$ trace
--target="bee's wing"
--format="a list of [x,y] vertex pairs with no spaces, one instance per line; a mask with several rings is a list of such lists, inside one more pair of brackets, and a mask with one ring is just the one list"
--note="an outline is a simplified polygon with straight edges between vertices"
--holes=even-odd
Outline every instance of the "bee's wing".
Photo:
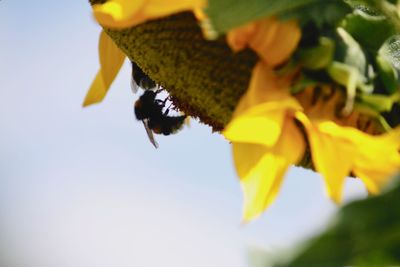
[[139,86],[135,81],[133,75],[132,75],[130,83],[130,86],[133,93],[136,94],[139,88]]
[[148,123],[148,119],[146,119],[142,120],[142,121],[147,134],[150,141],[154,146],[156,148],[158,148],[158,144],[155,139],[153,133],[153,131],[149,128]]

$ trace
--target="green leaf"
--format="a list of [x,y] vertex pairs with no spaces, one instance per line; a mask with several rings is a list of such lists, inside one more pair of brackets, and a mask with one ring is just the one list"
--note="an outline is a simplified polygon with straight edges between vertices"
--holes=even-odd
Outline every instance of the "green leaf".
[[[219,33],[225,33],[231,29],[245,24],[254,20],[269,16],[284,16],[290,14],[289,18],[296,18],[300,20],[303,18],[310,18],[311,14],[314,17],[322,18],[321,14],[324,14],[325,16],[330,18],[330,14],[337,14],[335,11],[344,9],[345,6],[342,0],[267,0],[255,0],[251,1],[245,0],[209,0],[206,12],[209,17],[210,18],[213,30]],[[329,5],[331,9],[326,9],[327,5]],[[314,12],[304,12],[308,10],[312,11]]]
[[364,48],[370,51],[375,52],[380,48],[387,38],[396,33],[394,25],[389,22],[385,17],[381,16],[371,16],[364,12],[360,11],[357,11],[354,13],[346,16],[342,23],[342,27]]
[[[399,206],[400,200],[400,183],[395,188],[382,195],[351,203],[340,210],[331,226],[319,236],[309,241],[304,250],[288,263],[279,265],[280,267],[303,266],[322,266],[326,267],[349,266],[398,266],[400,263],[400,210]],[[400,179],[398,175],[396,182]]]

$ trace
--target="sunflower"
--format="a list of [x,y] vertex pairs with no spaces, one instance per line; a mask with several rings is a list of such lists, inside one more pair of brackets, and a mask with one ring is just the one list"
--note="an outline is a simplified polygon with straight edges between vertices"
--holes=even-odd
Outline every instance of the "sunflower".
[[[371,194],[377,194],[389,182],[389,177],[400,170],[400,128],[391,128],[385,118],[394,126],[400,123],[394,107],[400,101],[398,60],[392,44],[400,41],[394,34],[400,30],[392,15],[387,15],[388,21],[364,13],[370,9],[351,8],[340,0],[329,5],[335,12],[325,11],[323,3],[297,5],[289,1],[272,1],[274,5],[264,2],[187,0],[170,2],[166,5],[158,1],[92,0],[94,18],[106,29],[100,35],[99,47],[100,69],[84,101],[84,106],[99,102],[103,99],[120,69],[127,54],[133,60],[137,57],[157,79],[164,83],[166,78],[187,77],[172,83],[170,90],[175,93],[188,85],[192,88],[182,93],[179,103],[184,109],[219,130],[225,125],[222,133],[232,144],[233,159],[244,193],[244,220],[249,221],[259,216],[275,200],[287,169],[292,165],[298,164],[309,167],[322,175],[328,196],[338,203],[341,201],[344,181],[347,176],[355,176],[361,179]],[[188,18],[200,20],[203,36],[194,23],[181,29],[184,35],[172,35],[174,22],[187,26],[178,16],[167,19],[168,31],[162,40],[170,40],[174,37],[191,36],[196,42],[196,49],[200,52],[193,57],[200,61],[204,56],[215,65],[204,66],[205,71],[196,70],[187,75],[165,75],[165,69],[159,72],[155,62],[147,64],[142,53],[135,54],[130,34],[163,30],[154,20],[183,11],[189,11],[196,15]],[[192,48],[173,41],[160,48],[177,46],[179,50],[169,54],[174,62],[163,65],[179,67],[186,64],[200,69],[199,65],[192,65]],[[369,22],[376,37],[373,41],[358,25]],[[233,85],[226,80],[235,80],[238,84],[248,86],[246,91],[229,90]],[[217,39],[218,34],[226,34],[226,43],[220,38],[212,43],[203,39]],[[222,65],[217,57],[221,54],[229,57]],[[159,60],[158,54],[151,47],[152,60]],[[140,27],[143,22],[147,22],[143,28],[135,33],[133,27]],[[224,78],[218,77],[215,70],[224,72]],[[229,112],[223,115],[209,110]],[[192,108],[193,103],[204,106]],[[227,49],[227,43],[235,55]],[[311,157],[310,164],[304,163]],[[112,41],[116,39],[119,47]],[[216,85],[223,87],[215,89]]]

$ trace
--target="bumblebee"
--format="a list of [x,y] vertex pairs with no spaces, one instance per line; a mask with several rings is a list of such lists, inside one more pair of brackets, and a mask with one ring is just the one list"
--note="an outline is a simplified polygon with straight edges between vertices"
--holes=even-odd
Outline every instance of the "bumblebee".
[[132,67],[131,90],[132,88],[133,93],[135,93],[138,91],[139,87],[145,90],[149,90],[153,89],[157,87],[157,84],[146,75],[143,71],[135,62],[131,61]]
[[170,116],[168,115],[170,108],[169,106],[164,112],[165,105],[168,98],[164,100],[157,99],[157,94],[164,89],[161,89],[156,91],[150,90],[146,90],[140,98],[135,102],[134,109],[135,114],[137,119],[142,121],[143,123],[150,141],[157,149],[158,145],[154,138],[153,133],[158,134],[168,135],[173,134],[180,130],[182,127],[186,118],[186,115],[176,116]]

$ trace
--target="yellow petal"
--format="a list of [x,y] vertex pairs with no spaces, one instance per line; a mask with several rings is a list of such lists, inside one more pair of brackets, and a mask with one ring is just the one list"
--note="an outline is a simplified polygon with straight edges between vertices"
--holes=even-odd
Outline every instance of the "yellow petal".
[[291,79],[291,75],[283,76],[277,76],[270,66],[263,62],[260,62],[253,68],[252,75],[248,89],[239,102],[233,115],[233,119],[241,114],[250,108],[262,103],[275,101],[281,104],[282,110],[289,109],[301,110],[302,108],[295,98],[292,97],[289,92],[289,87]]
[[103,78],[100,70],[99,70],[86,95],[83,103],[83,107],[85,107],[92,104],[100,102],[104,97],[107,91],[103,81]]
[[233,51],[238,51],[247,47],[248,46],[252,48],[263,60],[266,63],[270,66],[276,66],[287,60],[294,51],[300,41],[301,35],[300,27],[296,21],[280,21],[274,17],[269,17],[245,25],[234,29],[228,32],[227,37],[227,41]]
[[100,33],[99,47],[100,69],[87,94],[84,101],[83,106],[87,106],[96,103],[101,102],[105,96],[110,86],[114,80],[119,71],[123,64],[124,60],[126,56],[115,44],[111,38],[103,31]]
[[354,166],[354,172],[365,184],[368,190],[372,194],[376,194],[380,192],[382,188],[388,183],[393,175],[400,171],[400,155],[399,151],[400,147],[400,128],[397,128],[384,135],[376,136],[369,135],[361,132],[357,135],[354,135],[355,140],[359,148],[359,155],[355,161]]
[[233,142],[240,142],[256,144],[262,144],[269,147],[274,146],[281,134],[284,119],[286,116],[287,110],[284,101],[281,102],[266,102],[266,103],[254,106],[238,116],[234,117],[224,130],[223,135],[229,140]]
[[304,152],[305,146],[303,138],[301,134],[294,124],[289,121],[285,123],[285,128],[277,144],[272,149],[261,145],[241,143],[233,143],[233,154],[235,166],[241,181],[242,189],[244,193],[244,213],[243,215],[245,222],[256,218],[274,201],[278,193],[285,173],[290,165],[295,163],[300,159]]
[[248,143],[261,144],[268,146],[274,145],[281,133],[284,118],[295,110],[301,110],[300,104],[290,94],[286,86],[288,82],[283,78],[277,77],[268,65],[260,61],[256,66],[253,73],[249,89],[241,99],[233,115],[231,122],[228,124],[223,133],[226,138],[231,141]]
[[[354,159],[357,154],[357,150],[353,143],[346,138],[339,138],[334,131],[339,129],[337,128],[341,126],[333,127],[334,122],[312,123],[305,114],[300,112],[296,112],[296,118],[303,124],[306,129],[311,149],[312,158],[316,169],[325,179],[327,193],[335,202],[339,203],[342,198],[342,194],[345,177],[349,175]],[[326,131],[326,128],[331,128],[332,134],[328,131]]]
[[133,1],[125,0],[110,0],[102,4],[97,4],[93,5],[93,14],[99,24],[109,28],[121,28],[128,27],[132,25],[131,20],[143,7],[145,0],[137,0]]
[[255,32],[256,28],[256,22],[253,22],[229,31],[227,35],[227,42],[233,51],[237,52],[247,47],[249,41],[253,36]]
[[[255,162],[251,169],[246,176],[241,179],[241,184],[244,195],[244,206],[243,217],[244,221],[249,221],[258,217],[275,199],[280,188],[283,178],[283,176],[289,166],[286,160],[282,157],[276,156],[271,153],[262,153],[259,160]],[[258,153],[255,151],[259,150],[260,145],[236,144],[233,144],[233,153],[236,165],[240,166],[241,162],[247,161],[249,156]]]
[[353,172],[364,182],[368,190],[372,194],[376,194],[380,192],[382,187],[384,187],[393,175],[400,171],[400,155],[399,151],[400,147],[400,128],[395,129],[386,134],[377,136],[370,135],[351,127],[342,127],[332,122],[328,123],[326,122],[320,125],[320,131],[331,134],[335,138],[336,142],[340,141],[347,144],[347,147],[354,147],[355,152],[351,160]]
[[303,136],[301,132],[298,128],[293,121],[293,118],[287,118],[283,128],[281,136],[277,144],[274,149],[274,152],[279,155],[285,157],[290,164],[294,164],[301,160],[304,154],[306,145]]
[[126,56],[125,55],[108,35],[102,30],[100,37],[99,46],[99,55],[100,61],[101,71],[105,85],[109,87],[115,78],[119,71],[122,66]]
[[97,4],[93,6],[93,13],[98,23],[108,28],[126,28],[134,26],[149,20],[166,16],[176,13],[189,10],[197,10],[206,6],[206,0],[171,0],[167,2],[163,0],[136,0],[132,1],[128,0],[110,0],[103,4]]
[[250,46],[265,62],[271,66],[275,66],[280,64],[287,60],[294,51],[300,41],[301,35],[300,27],[296,21],[279,21],[273,18],[269,18],[264,20],[260,21],[254,35],[250,42]]
[[396,170],[390,169],[382,169],[378,170],[376,169],[357,167],[354,172],[356,176],[360,178],[364,184],[365,184],[366,188],[370,194],[375,195],[379,194],[384,186],[389,182],[392,177],[396,172],[400,171],[398,166]]
[[166,0],[147,0],[148,4],[145,7],[146,13],[151,15],[152,16],[157,16],[157,17],[169,15],[175,13],[176,13],[187,10],[195,10],[199,8],[202,8],[206,6],[207,2],[206,0],[169,0],[166,4]]
[[315,165],[316,170],[324,176],[326,182],[329,195],[336,201],[340,201],[344,178],[351,171],[364,182],[369,192],[373,194],[379,193],[382,187],[385,186],[393,175],[400,171],[400,128],[393,130],[387,134],[375,136],[365,133],[355,128],[341,126],[331,121],[325,120],[316,120],[310,121],[304,113],[296,112],[296,118],[303,123],[307,131],[310,143],[313,161]]

